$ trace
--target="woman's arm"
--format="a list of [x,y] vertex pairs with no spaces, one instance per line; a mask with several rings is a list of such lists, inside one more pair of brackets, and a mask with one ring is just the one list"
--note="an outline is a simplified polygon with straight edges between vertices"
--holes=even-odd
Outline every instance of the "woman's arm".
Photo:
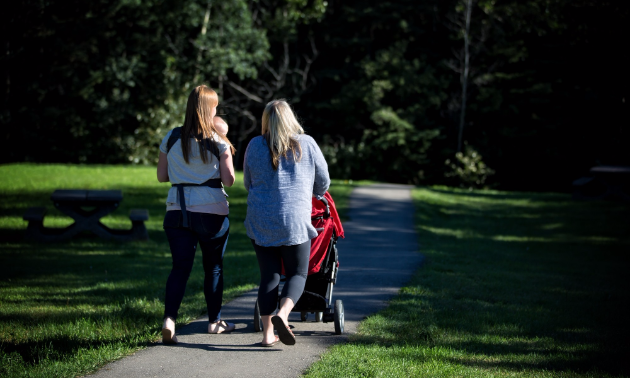
[[168,165],[167,154],[164,153],[160,151],[159,156],[157,168],[157,178],[159,182],[169,182],[168,169]]
[[249,147],[251,145],[251,141],[248,145],[244,154],[243,167],[243,180],[244,186],[247,192],[249,192],[249,189],[251,185],[251,178],[249,169],[247,163]]
[[230,187],[234,184],[235,178],[235,174],[233,165],[233,161],[230,149],[229,148],[220,155],[220,174],[222,183],[226,187]]
[[321,151],[315,141],[313,140],[312,156],[315,168],[315,178],[313,188],[313,194],[316,196],[323,196],[328,189],[330,185],[330,180],[327,163]]

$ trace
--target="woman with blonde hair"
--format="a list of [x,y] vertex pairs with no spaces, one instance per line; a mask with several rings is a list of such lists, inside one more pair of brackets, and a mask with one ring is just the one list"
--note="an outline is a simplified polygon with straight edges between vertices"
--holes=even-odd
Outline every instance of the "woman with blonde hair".
[[[311,239],[318,235],[311,223],[312,196],[324,196],[330,184],[327,164],[316,142],[305,133],[287,102],[283,100],[273,100],[266,105],[262,118],[262,135],[252,139],[247,148],[244,160],[244,185],[248,192],[248,205],[245,223],[247,234],[251,239],[258,260],[261,276],[258,297],[258,302],[263,325],[263,335],[262,346],[273,346],[279,341],[288,345],[294,345],[296,340],[288,324],[288,316],[302,294],[306,282]],[[278,305],[278,288],[283,263],[286,279],[280,298],[280,307],[276,315],[272,316]],[[274,326],[278,334],[274,336]]]
[[[217,93],[206,85],[195,87],[188,97],[184,125],[168,132],[161,143],[157,171],[158,182],[172,182],[166,201],[166,213],[163,224],[172,255],[172,267],[166,286],[164,321],[162,333],[164,344],[176,344],[175,323],[192,267],[198,243],[202,251],[204,273],[204,292],[209,318],[208,333],[228,332],[235,329],[235,325],[221,320],[221,309],[223,290],[223,257],[229,234],[228,205],[223,185],[229,187],[233,185],[235,177],[232,159],[234,148],[222,131],[215,126],[223,121],[216,117]],[[227,131],[227,124],[222,125]]]

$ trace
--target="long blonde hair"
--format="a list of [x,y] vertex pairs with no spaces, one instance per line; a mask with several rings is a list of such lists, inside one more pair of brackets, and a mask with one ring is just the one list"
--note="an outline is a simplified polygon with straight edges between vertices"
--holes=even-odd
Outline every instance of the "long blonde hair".
[[265,107],[262,118],[262,133],[267,142],[271,157],[273,170],[277,170],[279,163],[280,157],[287,158],[287,154],[290,150],[293,156],[294,162],[299,162],[302,156],[302,152],[300,144],[296,137],[300,134],[304,134],[304,130],[297,120],[289,104],[283,99],[270,101]]
[[[212,112],[212,108],[218,106],[218,95],[214,90],[205,85],[200,85],[193,89],[188,98],[184,123],[181,135],[181,146],[185,162],[189,164],[189,157],[191,153],[191,137],[196,138],[203,163],[208,163],[206,143],[203,140],[212,138],[213,134],[224,140],[230,148],[233,155],[235,151],[233,146],[226,136],[218,133],[213,122]],[[215,142],[211,139],[211,144]]]

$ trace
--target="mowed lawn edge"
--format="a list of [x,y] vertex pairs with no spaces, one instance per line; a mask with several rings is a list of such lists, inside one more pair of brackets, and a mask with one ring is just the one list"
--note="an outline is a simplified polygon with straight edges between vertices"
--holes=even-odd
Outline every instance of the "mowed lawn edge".
[[347,343],[334,346],[304,373],[306,377],[625,377],[630,373],[627,316],[630,305],[628,272],[630,243],[627,228],[630,205],[626,203],[598,201],[592,202],[573,201],[567,194],[487,191],[470,191],[441,187],[421,187],[413,190],[420,250],[425,256],[425,262],[412,279],[389,304],[387,308],[367,318]]
[[[166,194],[171,185],[157,183],[155,167],[135,166],[41,164],[0,164],[0,194],[4,199],[0,206],[0,265],[8,267],[8,273],[0,282],[0,377],[72,377],[93,372],[105,364],[128,355],[159,340],[163,310],[164,288],[171,264],[170,252],[162,227]],[[73,222],[53,207],[49,197],[55,189],[122,189],[124,198],[118,209],[103,219],[103,223],[112,228],[131,228],[128,216],[130,208],[147,208],[151,217],[146,223],[150,238],[148,242],[121,243],[103,240],[89,234],[61,243],[33,243],[23,241],[27,223],[21,218],[27,207],[44,206],[48,208],[45,225],[51,227],[65,227]],[[256,259],[243,225],[246,209],[246,192],[242,183],[242,173],[238,171],[235,186],[226,189],[230,197],[230,238],[224,260],[225,280],[224,303],[257,286],[259,275]],[[201,253],[197,253],[178,321],[179,327],[205,314]],[[330,191],[343,217],[349,194],[357,184],[333,180]]]

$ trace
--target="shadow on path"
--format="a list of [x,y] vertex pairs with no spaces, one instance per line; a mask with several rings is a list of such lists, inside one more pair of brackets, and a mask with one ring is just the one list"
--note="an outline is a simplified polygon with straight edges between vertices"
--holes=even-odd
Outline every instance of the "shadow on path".
[[93,376],[100,377],[180,377],[212,376],[217,377],[248,377],[252,376],[297,377],[331,345],[347,340],[347,333],[355,333],[359,322],[367,316],[386,306],[387,302],[411,277],[422,261],[422,255],[418,253],[417,236],[414,230],[414,208],[410,193],[412,186],[377,184],[355,188],[350,199],[348,215],[351,220],[344,223],[346,238],[338,241],[340,268],[337,283],[334,287],[333,299],[342,299],[344,303],[346,335],[335,335],[333,323],[300,322],[298,313],[291,313],[290,322],[297,339],[296,346],[277,345],[271,348],[260,347],[262,335],[253,331],[253,314],[257,291],[253,290],[225,305],[222,310],[222,317],[236,324],[237,328],[232,334],[207,335],[207,317],[199,319],[178,330],[179,345],[174,346],[156,345],[106,366]]

